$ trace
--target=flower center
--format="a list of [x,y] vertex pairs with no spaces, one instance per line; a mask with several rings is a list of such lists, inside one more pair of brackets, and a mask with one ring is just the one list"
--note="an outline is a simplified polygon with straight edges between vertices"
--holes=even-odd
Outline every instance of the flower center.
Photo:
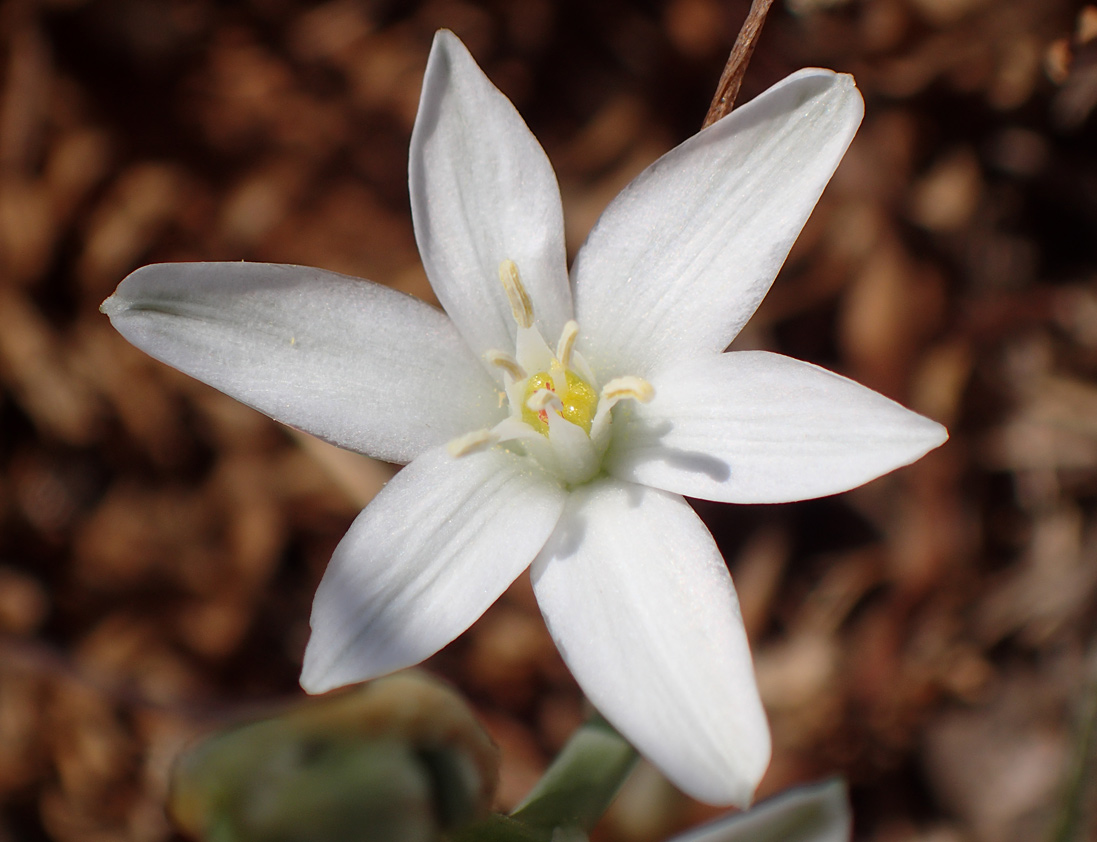
[[545,372],[540,372],[529,377],[527,383],[522,404],[522,420],[543,435],[549,435],[548,409],[536,411],[530,408],[529,401],[537,392],[543,389],[558,395],[561,405],[559,412],[560,417],[582,429],[589,436],[598,401],[598,395],[588,383],[572,371],[567,371],[563,373],[564,390],[558,389],[555,384],[561,380],[559,375],[553,376]]
[[449,450],[456,457],[500,443],[531,457],[570,486],[588,481],[598,473],[611,437],[611,409],[622,399],[647,402],[655,395],[649,383],[637,377],[618,377],[599,388],[593,371],[575,348],[580,326],[573,320],[565,324],[554,353],[535,325],[532,304],[512,260],[500,263],[499,275],[518,327],[514,355],[496,349],[485,354],[488,361],[502,370],[510,415],[490,430],[475,431],[450,442]]

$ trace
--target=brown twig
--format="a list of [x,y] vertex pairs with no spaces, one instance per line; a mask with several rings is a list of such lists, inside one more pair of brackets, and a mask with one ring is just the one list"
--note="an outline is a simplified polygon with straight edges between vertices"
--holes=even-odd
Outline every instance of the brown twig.
[[701,128],[707,127],[728,114],[732,110],[757,40],[773,0],[753,0],[749,13],[736,39],[718,84],[716,92]]

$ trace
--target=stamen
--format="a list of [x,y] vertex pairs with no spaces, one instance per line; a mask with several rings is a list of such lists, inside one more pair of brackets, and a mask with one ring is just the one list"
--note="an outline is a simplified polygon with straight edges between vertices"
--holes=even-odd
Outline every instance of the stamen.
[[530,328],[533,324],[533,309],[529,296],[520,279],[518,269],[514,261],[508,259],[501,262],[499,266],[499,276],[509,301],[515,321],[521,328]]
[[623,399],[631,399],[643,403],[648,403],[654,396],[654,389],[647,381],[635,376],[624,376],[612,380],[605,385],[601,392],[601,400],[609,401],[612,405]]
[[502,351],[492,349],[485,353],[485,357],[489,363],[502,369],[507,373],[516,381],[525,379],[527,376],[525,369],[520,365],[514,357]]
[[539,389],[530,396],[526,403],[527,407],[537,413],[544,412],[550,408],[559,413],[563,408],[563,404],[559,396],[554,391],[547,389]]
[[565,369],[570,368],[572,352],[579,332],[579,327],[576,321],[570,319],[563,327],[557,346],[556,357]]
[[498,435],[491,430],[484,429],[472,432],[452,440],[447,445],[447,449],[453,458],[459,458],[474,452],[483,450],[497,443],[499,439]]
[[603,440],[611,420],[611,410],[621,400],[630,399],[642,403],[648,403],[654,396],[654,389],[647,381],[635,376],[624,376],[610,381],[602,389],[596,412],[592,422],[590,434],[592,441]]

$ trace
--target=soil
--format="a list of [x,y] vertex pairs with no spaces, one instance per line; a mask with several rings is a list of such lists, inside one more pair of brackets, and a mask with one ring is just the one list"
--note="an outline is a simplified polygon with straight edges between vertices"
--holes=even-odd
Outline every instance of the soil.
[[[313,265],[374,280],[434,301],[415,248],[407,196],[406,153],[428,49],[436,28],[454,29],[539,136],[559,175],[572,255],[608,200],[648,163],[698,130],[748,4],[715,0],[497,1],[270,0],[8,0],[0,4],[0,842],[154,842],[180,838],[162,812],[172,757],[211,725],[301,694],[297,684],[312,594],[338,539],[395,469],[299,435],[136,351],[115,333],[97,306],[133,268],[165,260],[252,260]],[[863,126],[761,309],[733,347],[774,349],[843,373],[949,426],[951,441],[915,465],[836,498],[774,506],[694,505],[716,536],[737,584],[776,747],[760,796],[837,773],[849,779],[859,840],[986,842],[1050,838],[1079,750],[1097,666],[1097,7],[1066,0],[787,0],[774,6],[742,85],[742,102],[804,65],[853,73],[867,104]],[[472,629],[426,664],[466,694],[503,753],[498,807],[514,806],[588,711],[521,579]],[[651,842],[718,812],[690,801],[642,766],[596,833],[603,842]],[[1080,804],[1093,804],[1091,776],[1082,775]],[[1097,838],[1091,814],[1071,838]]]

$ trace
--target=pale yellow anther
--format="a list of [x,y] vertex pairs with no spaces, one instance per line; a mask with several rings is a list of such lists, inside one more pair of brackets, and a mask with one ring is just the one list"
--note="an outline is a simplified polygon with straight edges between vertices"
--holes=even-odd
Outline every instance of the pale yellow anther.
[[504,370],[516,381],[527,378],[527,373],[517,361],[514,357],[502,351],[496,350],[490,350],[484,354],[489,363]]
[[532,394],[528,399],[526,403],[527,407],[534,412],[539,412],[544,411],[550,408],[558,412],[563,409],[563,403],[556,393],[548,389],[540,389]]
[[447,445],[448,452],[456,459],[477,451],[483,450],[497,443],[498,437],[493,431],[485,429],[472,432],[450,441]]
[[508,259],[501,262],[499,266],[499,276],[509,301],[515,321],[520,327],[529,328],[533,325],[533,308],[528,294],[521,281],[517,267],[514,261]]
[[556,357],[565,369],[569,368],[571,363],[571,357],[574,346],[579,333],[579,327],[576,321],[570,319],[563,327],[557,346]]
[[641,378],[633,376],[624,376],[609,381],[603,388],[601,392],[601,399],[615,403],[623,399],[631,399],[643,403],[649,402],[654,396],[654,390],[651,384]]

